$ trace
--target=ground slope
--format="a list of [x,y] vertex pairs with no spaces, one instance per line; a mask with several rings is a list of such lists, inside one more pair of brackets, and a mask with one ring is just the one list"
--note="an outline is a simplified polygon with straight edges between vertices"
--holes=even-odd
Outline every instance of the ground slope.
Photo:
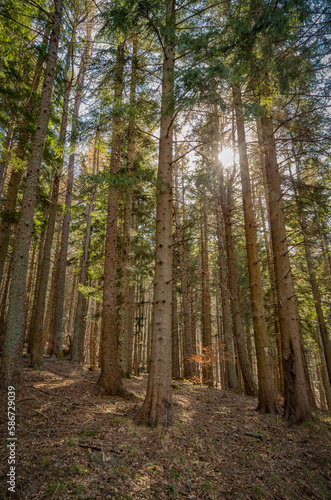
[[[98,374],[64,360],[47,360],[44,372],[25,368],[25,386],[17,395],[17,494],[13,498],[28,499],[180,499],[331,499],[331,455],[330,426],[325,415],[320,414],[313,422],[300,426],[290,426],[280,418],[259,415],[254,409],[257,403],[256,399],[236,395],[216,389],[200,388],[188,382],[178,382],[173,391],[174,424],[170,429],[152,429],[135,425],[132,419],[143,399],[147,377],[135,378],[124,383],[135,396],[130,401],[99,395],[96,385]],[[1,498],[6,498],[7,450],[2,439],[1,456]],[[6,414],[1,411],[2,424],[6,424]]]

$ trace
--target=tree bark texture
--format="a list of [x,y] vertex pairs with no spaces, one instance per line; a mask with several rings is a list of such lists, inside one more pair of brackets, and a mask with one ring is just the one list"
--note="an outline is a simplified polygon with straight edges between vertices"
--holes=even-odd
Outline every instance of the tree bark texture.
[[259,255],[257,241],[257,236],[256,223],[251,193],[251,186],[246,142],[244,116],[242,107],[241,96],[241,91],[239,87],[233,87],[233,93],[238,139],[239,158],[242,190],[247,258],[248,265],[254,334],[257,362],[258,384],[258,405],[257,409],[262,413],[280,413],[280,408],[277,397],[273,376],[271,359],[269,351],[266,322],[265,317],[262,284],[259,263]]
[[261,119],[263,146],[269,194],[269,204],[271,224],[271,232],[275,271],[277,296],[282,342],[282,348],[284,375],[284,417],[298,423],[306,420],[310,420],[312,416],[307,382],[305,372],[305,361],[303,349],[300,338],[301,332],[297,299],[294,289],[293,278],[290,261],[282,199],[282,192],[276,152],[276,146],[271,117],[265,114]]
[[[131,266],[131,258],[132,246],[131,242],[133,198],[132,190],[130,189],[124,196],[123,243],[120,264],[121,271],[120,288],[120,303],[118,313],[119,352],[120,358],[121,372],[124,377],[129,378],[130,376],[128,364],[128,353],[129,337],[132,332],[129,327],[130,294],[129,292],[130,286]],[[136,154],[136,134],[134,117],[131,116],[128,127],[127,134],[127,153],[126,170],[129,175],[132,171]],[[137,64],[138,42],[134,37],[133,44],[130,90],[130,107],[133,112],[136,103],[137,71]]]
[[166,33],[164,39],[164,50],[162,88],[161,117],[160,130],[158,173],[156,199],[157,212],[156,223],[155,271],[154,286],[152,330],[150,372],[148,380],[147,392],[143,405],[136,418],[138,422],[143,422],[153,426],[160,424],[167,427],[171,424],[171,389],[172,369],[171,356],[172,326],[171,322],[172,312],[172,175],[173,121],[174,116],[173,101],[174,73],[175,39],[175,0],[166,0]]
[[[119,203],[119,190],[114,186],[110,186],[108,199],[107,224],[105,250],[104,278],[103,293],[103,301],[101,343],[101,373],[99,381],[99,385],[110,395],[123,395],[125,391],[122,384],[119,360],[118,345],[117,311],[116,302],[117,291],[116,288],[116,276],[117,264],[116,260],[117,240],[118,211]],[[115,73],[115,87],[114,100],[115,112],[113,120],[113,125],[110,172],[112,176],[116,176],[120,170],[121,162],[121,150],[122,120],[119,109],[122,103],[124,84],[123,74],[124,70],[124,42],[118,46]]]

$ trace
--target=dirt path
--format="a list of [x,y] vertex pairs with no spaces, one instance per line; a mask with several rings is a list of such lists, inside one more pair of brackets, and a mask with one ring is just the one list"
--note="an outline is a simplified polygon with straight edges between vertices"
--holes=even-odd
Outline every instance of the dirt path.
[[[17,494],[11,498],[30,499],[193,499],[331,499],[331,452],[330,425],[319,419],[303,426],[289,426],[280,419],[270,416],[262,416],[253,411],[257,400],[214,389],[199,388],[187,382],[180,382],[173,392],[174,423],[170,429],[138,427],[132,422],[132,417],[143,400],[147,377],[135,378],[125,382],[127,387],[136,397],[129,401],[99,395],[96,387],[97,373],[87,371],[65,360],[46,360],[46,370],[41,372],[25,368],[26,385],[17,395],[17,458]],[[1,498],[6,498],[7,451],[5,444],[1,449]],[[0,423],[5,424],[5,415],[2,411]]]

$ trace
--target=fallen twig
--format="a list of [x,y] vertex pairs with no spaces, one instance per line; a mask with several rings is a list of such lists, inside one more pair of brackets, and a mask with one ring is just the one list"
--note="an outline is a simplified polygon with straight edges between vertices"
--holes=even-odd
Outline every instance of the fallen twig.
[[38,410],[33,409],[31,410],[43,416],[48,419],[49,417],[40,411]]

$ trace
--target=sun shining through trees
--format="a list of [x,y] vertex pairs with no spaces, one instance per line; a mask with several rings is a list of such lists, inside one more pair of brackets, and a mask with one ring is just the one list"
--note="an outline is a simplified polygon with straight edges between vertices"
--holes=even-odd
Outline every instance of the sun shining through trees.
[[231,167],[236,163],[238,162],[238,153],[233,149],[229,147],[224,147],[220,152],[218,156],[218,158],[224,168],[227,169]]
[[[322,436],[331,406],[331,317],[327,307],[331,300],[330,167],[330,89],[331,13],[327,0],[216,2],[201,0],[49,0],[43,1],[4,0],[0,1],[0,394],[8,398],[8,387],[15,387],[19,412],[21,401],[27,413],[16,433],[24,434],[25,444],[53,445],[58,416],[79,461],[82,446],[92,480],[80,483],[78,474],[63,484],[38,487],[44,480],[27,461],[17,462],[21,498],[139,498],[133,482],[141,474],[149,480],[140,484],[145,499],[169,497],[248,498],[258,495],[268,498],[326,498],[328,491],[317,486],[328,476],[318,447],[308,453],[321,468],[313,479],[302,468],[299,483],[287,481],[305,461],[284,469],[284,480],[269,482],[270,476],[250,477],[248,486],[227,476],[225,491],[220,489],[223,468],[202,466],[210,442],[203,439],[204,428],[186,427],[182,442],[197,464],[194,479],[180,466],[180,477],[170,464],[182,454],[175,435],[182,423],[179,411],[188,411],[187,425],[205,419],[210,435],[222,427],[225,433],[211,445],[222,463],[234,443],[244,440],[242,406],[258,410],[249,414],[249,432],[259,440],[275,421],[278,436],[286,433],[284,420],[293,424],[312,423],[305,431],[308,436],[316,424]],[[170,453],[163,466],[152,448],[148,457],[138,431],[145,425],[164,427],[165,441],[155,429],[151,446]],[[234,410],[236,433],[223,428],[224,404]],[[93,441],[94,416],[102,406],[108,410],[96,424],[100,439]],[[85,423],[79,408],[90,413],[85,443],[78,441]],[[153,478],[154,461],[164,476],[161,490]],[[210,469],[212,479],[198,483]],[[58,454],[71,455],[60,444]],[[104,472],[94,477],[93,466]],[[31,486],[24,478],[32,474]]]

